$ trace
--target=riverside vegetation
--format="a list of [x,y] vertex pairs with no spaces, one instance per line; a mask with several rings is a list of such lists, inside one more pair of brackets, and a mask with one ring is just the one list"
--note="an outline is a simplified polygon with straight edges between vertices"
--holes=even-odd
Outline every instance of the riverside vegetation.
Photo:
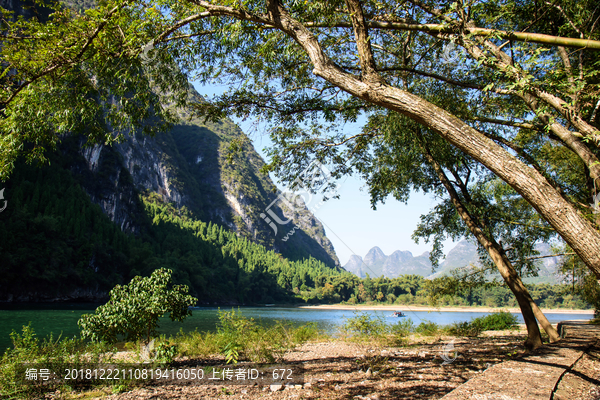
[[[37,392],[89,387],[99,383],[106,384],[102,380],[56,381],[50,380],[47,385],[25,381],[25,367],[43,368],[53,371],[97,369],[103,366],[153,360],[144,367],[150,368],[159,365],[170,365],[177,356],[198,357],[219,353],[224,355],[226,363],[237,364],[239,360],[273,363],[282,359],[285,353],[316,336],[317,331],[313,323],[298,327],[281,321],[270,327],[263,326],[235,311],[219,313],[219,326],[216,334],[194,332],[187,334],[181,333],[174,338],[156,337],[159,318],[168,312],[172,320],[183,321],[192,311],[188,308],[198,300],[187,294],[188,288],[183,285],[172,285],[172,270],[160,269],[153,272],[150,277],[136,277],[128,285],[112,288],[109,302],[97,308],[95,314],[84,314],[79,321],[82,339],[76,338],[61,340],[55,340],[51,337],[40,342],[29,325],[22,328],[22,334],[12,332],[13,348],[6,351],[2,357],[0,365],[0,397],[26,397]],[[126,340],[125,347],[134,350],[138,357],[117,358],[115,343]],[[126,390],[135,381],[134,377],[127,377],[114,384],[116,391]]]
[[[242,361],[257,363],[273,363],[283,361],[285,355],[307,342],[322,342],[335,340],[318,330],[313,323],[297,326],[284,321],[279,321],[270,327],[244,316],[238,309],[229,311],[219,311],[219,323],[217,332],[199,332],[181,333],[170,337],[161,336],[154,338],[156,344],[152,353],[152,367],[177,365],[181,359],[193,360],[209,372],[217,359],[223,364],[236,364]],[[73,369],[89,368],[95,365],[126,365],[143,360],[142,350],[147,340],[121,342],[118,348],[114,342],[103,340],[87,341],[77,338],[48,338],[40,340],[30,326],[24,326],[21,333],[14,332],[10,335],[14,345],[2,357],[0,365],[0,396],[12,398],[39,396],[46,392],[60,391],[66,394],[96,388],[107,388],[107,381],[94,380],[65,382],[58,381],[42,386],[23,381],[24,363],[60,371],[66,367]],[[517,319],[510,313],[502,312],[475,319],[471,321],[444,326],[425,321],[416,326],[409,318],[399,320],[396,324],[387,324],[383,318],[373,317],[365,313],[358,312],[348,318],[335,339],[355,343],[368,343],[380,346],[399,346],[410,345],[409,336],[416,337],[464,336],[475,337],[485,330],[515,329]],[[110,392],[117,393],[127,391],[144,384],[144,380],[126,379],[111,383]],[[383,359],[372,359],[364,359],[365,365],[382,363]],[[125,357],[117,350],[123,347],[130,350]]]
[[[156,337],[159,318],[169,312],[171,319],[181,321],[191,314],[189,307],[198,300],[187,294],[189,289],[183,285],[172,285],[172,270],[158,269],[149,277],[136,277],[128,285],[112,288],[109,302],[99,307],[94,314],[83,315],[79,322],[83,339],[75,338],[60,340],[52,337],[39,341],[31,327],[24,326],[21,334],[12,331],[13,348],[7,350],[2,357],[0,367],[0,394],[4,397],[28,397],[50,391],[71,391],[106,385],[106,381],[92,379],[71,381],[52,380],[45,384],[24,381],[25,367],[39,367],[52,371],[97,369],[104,366],[152,360],[148,367],[171,365],[179,358],[206,360],[219,353],[227,364],[236,364],[240,361],[259,363],[273,363],[283,361],[286,354],[306,342],[317,339],[321,334],[313,323],[297,326],[280,320],[271,326],[265,326],[243,316],[239,310],[219,311],[219,325],[216,333],[204,332],[180,333],[173,337]],[[358,341],[366,340],[401,345],[409,334],[415,333],[426,337],[445,333],[464,336],[476,336],[484,330],[513,328],[517,319],[509,313],[500,313],[444,328],[430,322],[423,322],[415,327],[410,319],[401,320],[395,325],[387,325],[383,319],[356,312],[355,316],[348,318],[340,333],[349,340]],[[117,392],[128,390],[142,383],[133,376],[113,383],[112,391]],[[127,342],[123,345],[132,351],[129,356],[118,358],[115,345],[119,340]]]

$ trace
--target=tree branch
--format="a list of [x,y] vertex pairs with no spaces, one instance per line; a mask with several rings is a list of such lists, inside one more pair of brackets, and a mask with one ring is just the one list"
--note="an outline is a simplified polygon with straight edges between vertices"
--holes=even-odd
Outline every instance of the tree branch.
[[[465,82],[459,81],[434,73],[407,67],[398,66],[396,67],[378,67],[376,72],[386,72],[403,71],[412,73],[423,76],[428,77],[435,79],[457,86],[470,89],[483,90],[484,86],[469,82]],[[348,66],[341,66],[343,69],[352,71],[353,70],[358,70],[358,67]]]
[[21,83],[8,98],[9,99],[0,102],[0,107],[5,107],[24,89],[43,77],[48,75],[62,67],[71,66],[81,62],[86,50],[88,49],[100,33],[108,23],[109,18],[121,8],[121,6],[116,6],[112,9],[111,9],[98,25],[90,37],[89,36],[79,52],[74,57],[69,60],[65,60],[62,62],[57,62],[43,71],[35,75],[29,79]]
[[542,128],[530,123],[519,122],[509,121],[498,119],[482,117],[471,117],[470,120],[501,125],[533,130],[542,131]]
[[381,76],[376,72],[376,66],[371,46],[365,19],[361,5],[358,0],[346,0],[346,2],[350,15],[354,31],[355,39],[361,66],[361,70],[363,78],[372,82],[382,82],[383,80]]
[[371,137],[382,136],[378,134],[368,133],[361,133],[345,138],[343,141],[335,143],[325,143],[323,142],[319,143],[323,146],[328,147],[334,147],[343,145],[348,142],[359,137],[368,136],[366,137]]
[[550,258],[569,255],[574,255],[577,253],[572,252],[568,252],[570,253],[564,253],[549,255],[542,256],[526,257],[525,260],[533,260],[546,258]]
[[[485,28],[470,27],[466,26],[463,29],[465,35],[488,38],[496,38],[524,42],[556,46],[561,46],[584,49],[596,50],[600,50],[600,41],[590,39],[570,38],[537,33],[521,32],[514,32]],[[434,24],[421,24],[391,21],[367,21],[365,26],[369,29],[388,30],[419,31],[435,35],[442,34],[458,34],[456,25]],[[352,28],[351,23],[341,22],[336,22],[328,24],[308,22],[304,24],[306,27],[323,28],[331,28],[335,27],[346,28]]]

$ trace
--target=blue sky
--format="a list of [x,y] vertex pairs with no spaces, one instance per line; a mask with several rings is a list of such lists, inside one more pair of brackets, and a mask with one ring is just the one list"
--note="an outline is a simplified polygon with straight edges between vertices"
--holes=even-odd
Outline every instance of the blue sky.
[[[432,196],[414,192],[406,205],[390,197],[385,204],[377,204],[377,210],[372,210],[369,196],[363,181],[353,176],[340,180],[339,190],[340,198],[328,200],[313,213],[323,224],[328,238],[333,244],[337,255],[342,265],[346,264],[351,255],[355,254],[364,257],[372,247],[378,246],[387,256],[396,250],[408,250],[416,256],[431,250],[431,244],[427,244],[420,240],[418,245],[410,238],[418,223],[420,215],[425,214],[437,203]],[[243,121],[232,117],[232,119],[251,139],[257,152],[267,161],[264,149],[272,145],[262,126],[250,120]],[[209,95],[222,92],[226,87],[217,87],[203,88],[195,85],[200,94]],[[351,135],[359,132],[361,125],[357,123],[344,126],[344,133]],[[445,244],[444,252],[446,253],[454,246],[449,239]]]
[[[406,205],[390,197],[384,204],[378,204],[376,210],[371,209],[370,198],[363,181],[351,175],[339,182],[340,199],[330,199],[314,211],[315,216],[321,221],[325,228],[327,236],[333,244],[337,255],[343,266],[353,253],[362,257],[373,247],[378,246],[387,256],[396,250],[407,250],[412,252],[415,256],[431,250],[431,244],[427,244],[421,239],[418,245],[410,238],[420,220],[420,215],[425,214],[438,202],[431,196],[414,192]],[[263,148],[271,145],[267,137],[260,137],[256,134],[250,134],[257,151],[266,159]],[[446,241],[444,253],[452,248],[452,241]],[[235,121],[244,129],[245,122]]]

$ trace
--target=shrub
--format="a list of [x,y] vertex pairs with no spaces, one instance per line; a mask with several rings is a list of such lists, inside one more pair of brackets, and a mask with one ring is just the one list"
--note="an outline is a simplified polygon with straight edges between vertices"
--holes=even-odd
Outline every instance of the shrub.
[[471,322],[463,321],[465,322],[457,322],[451,325],[448,329],[449,334],[457,336],[476,337],[482,332],[482,328],[479,324],[475,324]]
[[210,332],[197,332],[197,331],[186,333],[185,334],[181,329],[175,339],[178,346],[179,355],[193,357],[199,356],[200,357],[207,357],[213,354],[219,353],[220,349],[216,338],[217,334]]
[[481,331],[492,330],[500,330],[513,329],[518,325],[518,320],[516,316],[506,311],[502,311],[500,312],[494,313],[483,317],[479,317],[472,320],[471,324],[478,326]]
[[482,332],[488,330],[497,330],[514,329],[517,325],[517,317],[512,314],[502,310],[501,312],[495,313],[482,317],[475,318],[469,322],[458,322],[451,325],[448,329],[450,334],[458,336],[477,336]]
[[[63,371],[67,368],[76,370],[94,364],[111,362],[114,355],[114,349],[109,348],[105,343],[86,343],[79,339],[54,339],[51,334],[48,339],[40,341],[31,326],[23,326],[21,335],[13,330],[10,336],[14,346],[5,352],[0,360],[0,398],[45,398],[41,393],[56,391],[60,384],[50,380],[41,385],[41,381],[25,381],[25,370],[30,367],[36,369],[42,368],[54,372]],[[86,381],[73,381],[71,384],[86,385]]]
[[437,323],[429,321],[423,321],[415,328],[415,332],[425,336],[433,336],[439,334],[441,330],[441,328]]
[[311,322],[300,326],[293,330],[293,338],[295,343],[301,344],[314,339],[318,337],[320,333],[317,327],[317,323]]
[[152,359],[157,361],[158,363],[167,364],[171,364],[177,355],[178,355],[179,351],[177,344],[174,343],[162,336],[160,341],[158,343],[154,348],[153,354],[150,355]]
[[127,340],[137,340],[144,337],[146,343],[150,342],[150,338],[155,335],[158,327],[158,320],[166,313],[170,313],[171,320],[182,322],[191,312],[188,308],[196,303],[197,299],[187,294],[189,288],[184,285],[172,285],[172,271],[162,268],[154,271],[150,277],[135,276],[128,285],[117,285],[110,292],[110,300],[105,304],[97,308],[94,314],[83,314],[78,323],[81,329],[82,337],[94,340],[105,340],[112,343],[117,341],[118,335],[124,335]]
[[272,327],[266,327],[256,323],[254,319],[244,317],[240,311],[223,312],[219,310],[219,324],[218,331],[215,337],[219,351],[224,354],[228,363],[236,363],[240,360],[245,359],[255,362],[264,362],[271,363],[282,359],[287,352],[316,336],[318,332],[314,323],[295,328],[290,322],[277,321]]
[[388,331],[388,327],[383,317],[374,317],[367,313],[363,313],[356,311],[353,317],[347,318],[342,328],[343,331],[351,336],[362,336],[375,337],[385,335]]
[[415,329],[413,321],[409,318],[402,318],[395,324],[391,326],[391,333],[399,337],[402,338],[409,336]]

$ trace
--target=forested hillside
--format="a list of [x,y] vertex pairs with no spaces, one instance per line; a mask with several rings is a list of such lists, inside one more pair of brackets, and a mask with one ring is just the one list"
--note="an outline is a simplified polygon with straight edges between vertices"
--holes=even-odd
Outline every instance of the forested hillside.
[[[139,274],[147,275],[157,267],[173,268],[177,282],[188,284],[194,294],[203,302],[267,302],[292,300],[293,287],[313,286],[317,277],[341,274],[338,270],[312,258],[297,262],[289,261],[279,254],[236,234],[221,226],[194,219],[185,207],[178,209],[162,202],[161,196],[155,193],[141,194],[132,200],[144,211],[132,217],[137,227],[137,234],[126,234],[104,214],[99,206],[93,203],[68,168],[71,159],[54,155],[49,166],[39,167],[20,164],[6,186],[9,207],[0,214],[0,222],[4,228],[0,231],[0,272],[3,278],[0,284],[0,300],[50,300],[103,299],[109,289]],[[71,146],[76,146],[76,141],[70,139]]]
[[[339,262],[321,224],[304,205],[291,209],[282,201],[278,201],[279,192],[268,176],[261,171],[264,163],[240,128],[227,119],[212,122],[193,118],[191,109],[177,109],[178,121],[166,131],[152,137],[138,133],[126,135],[123,141],[112,146],[98,145],[87,147],[81,142],[78,149],[69,150],[81,155],[68,166],[75,175],[81,177],[80,182],[94,203],[99,204],[107,215],[126,232],[137,232],[138,226],[132,216],[140,213],[141,209],[129,200],[139,193],[146,192],[157,193],[163,202],[171,203],[177,208],[185,207],[199,220],[219,224],[290,259],[299,260],[314,257],[333,267]],[[260,216],[268,208],[288,224],[281,225],[276,235]],[[295,224],[301,227],[286,241],[280,240]],[[194,90],[190,89],[190,96],[197,104],[203,101]]]
[[[193,107],[204,100],[189,86],[187,107],[180,108],[169,105],[176,121],[156,135],[145,135],[138,131],[116,132],[103,128],[111,137],[123,133],[123,138],[112,145],[90,144],[83,137],[92,129],[84,125],[63,136],[57,149],[46,153],[50,164],[27,165],[20,159],[8,181],[1,183],[10,206],[0,216],[3,226],[1,250],[3,280],[0,284],[0,300],[101,299],[114,284],[123,282],[138,274],[148,274],[157,267],[173,268],[179,281],[190,285],[201,300],[242,302],[271,301],[289,299],[291,281],[302,287],[320,274],[339,273],[337,258],[321,224],[304,205],[295,204],[292,209],[278,198],[279,192],[266,173],[261,172],[264,163],[240,128],[226,118],[206,120],[193,117]],[[0,5],[27,19],[47,13],[39,5],[1,0]],[[259,216],[268,209],[286,223],[276,232]],[[76,2],[77,8],[88,9],[94,2]],[[294,234],[281,241],[295,225]],[[24,147],[33,148],[35,144],[27,143]]]

